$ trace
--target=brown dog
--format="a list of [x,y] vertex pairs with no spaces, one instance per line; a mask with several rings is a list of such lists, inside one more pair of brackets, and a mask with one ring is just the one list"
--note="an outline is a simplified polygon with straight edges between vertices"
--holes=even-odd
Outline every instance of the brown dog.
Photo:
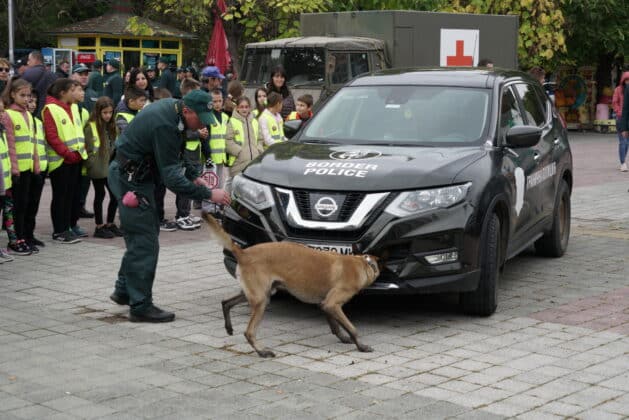
[[[372,284],[379,275],[379,269],[376,257],[368,255],[350,256],[329,252],[318,251],[303,245],[291,242],[275,242],[259,244],[242,250],[222,228],[210,214],[203,214],[210,229],[225,249],[233,253],[238,263],[236,275],[242,286],[242,291],[235,296],[222,301],[226,332],[230,335],[234,334],[229,311],[233,306],[248,301],[252,312],[250,320],[244,335],[250,344],[261,357],[275,357],[274,353],[268,349],[261,349],[256,341],[255,334],[271,295],[278,289],[285,290],[303,302],[319,304],[326,315],[331,331],[344,343],[354,343],[361,352],[373,351],[370,347],[359,342],[355,328],[343,312],[342,306],[362,289]],[[350,336],[345,336],[340,330],[339,324]]]

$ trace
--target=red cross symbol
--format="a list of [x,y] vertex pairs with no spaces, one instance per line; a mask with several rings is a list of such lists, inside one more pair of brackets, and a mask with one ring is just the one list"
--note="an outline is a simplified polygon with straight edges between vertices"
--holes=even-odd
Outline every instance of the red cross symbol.
[[473,56],[464,56],[464,40],[456,40],[456,55],[452,56],[446,56],[446,62],[447,66],[473,66]]

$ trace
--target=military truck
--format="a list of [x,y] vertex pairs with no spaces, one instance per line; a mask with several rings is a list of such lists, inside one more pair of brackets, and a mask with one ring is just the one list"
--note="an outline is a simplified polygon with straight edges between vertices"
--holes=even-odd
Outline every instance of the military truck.
[[284,38],[264,42],[250,43],[246,45],[240,77],[245,82],[247,95],[252,99],[255,88],[262,86],[270,80],[270,73],[276,65],[281,64],[285,67],[288,77],[287,82],[295,97],[305,93],[311,93],[316,101],[321,102],[358,74],[390,68],[398,68],[422,66],[477,66],[479,59],[488,58],[498,67],[513,69],[517,68],[518,17],[511,15],[483,15],[409,11],[362,11],[358,12],[305,13],[300,16],[302,37]]

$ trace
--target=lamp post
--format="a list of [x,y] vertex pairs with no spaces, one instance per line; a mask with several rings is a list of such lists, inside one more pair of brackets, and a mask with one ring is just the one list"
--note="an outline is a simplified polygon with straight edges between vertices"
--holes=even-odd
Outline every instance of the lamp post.
[[14,25],[13,18],[13,0],[8,0],[8,27],[9,59],[10,63],[14,63],[14,30],[13,23]]

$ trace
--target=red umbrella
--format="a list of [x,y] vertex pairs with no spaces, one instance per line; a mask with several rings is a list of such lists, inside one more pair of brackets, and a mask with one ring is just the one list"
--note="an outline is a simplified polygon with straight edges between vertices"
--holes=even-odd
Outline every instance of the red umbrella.
[[228,48],[228,43],[221,17],[226,11],[225,0],[217,0],[216,7],[213,12],[214,14],[214,25],[212,35],[208,47],[208,51],[206,57],[206,65],[212,65],[218,67],[222,74],[225,74],[231,61],[231,57]]

